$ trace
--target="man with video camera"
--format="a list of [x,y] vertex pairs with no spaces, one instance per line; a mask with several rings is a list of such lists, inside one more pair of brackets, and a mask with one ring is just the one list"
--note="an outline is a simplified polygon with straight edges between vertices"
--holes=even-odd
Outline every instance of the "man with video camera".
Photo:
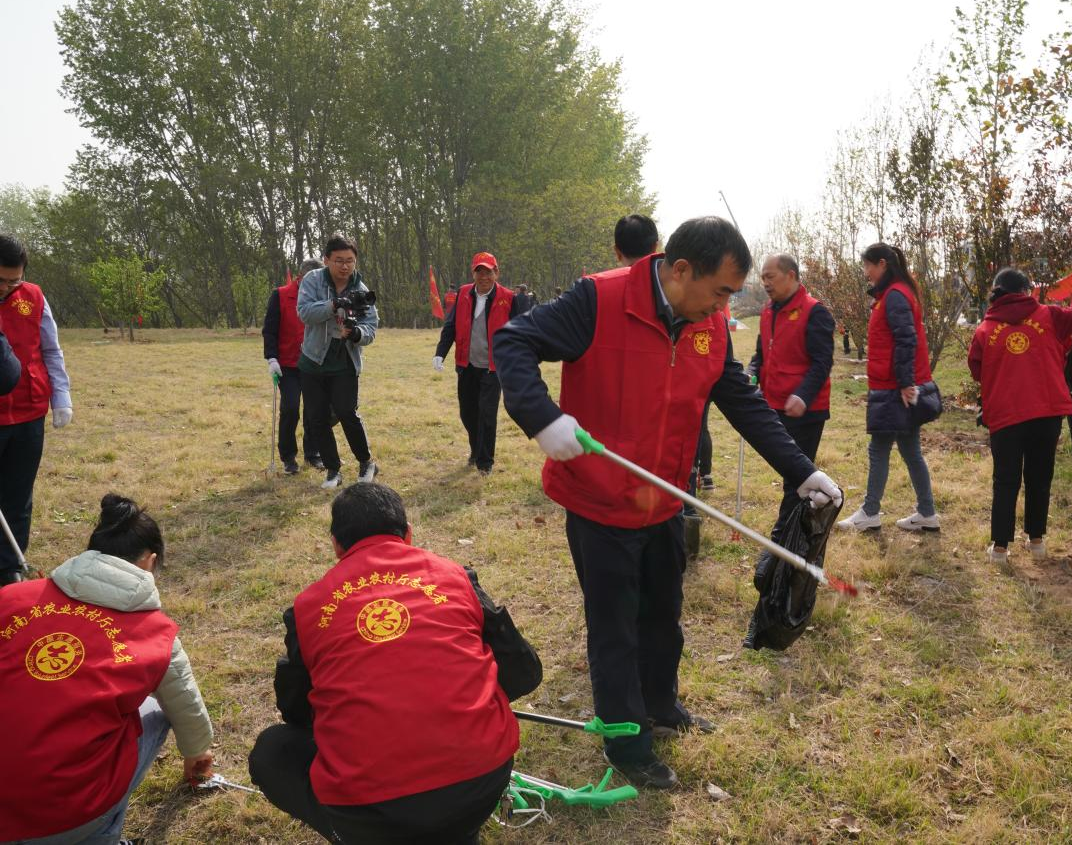
[[379,471],[372,457],[362,420],[358,412],[358,381],[362,366],[361,348],[374,342],[378,322],[374,293],[366,287],[357,268],[357,248],[355,240],[340,234],[333,234],[324,247],[324,268],[307,273],[301,280],[297,302],[298,314],[305,326],[301,355],[298,362],[308,431],[318,449],[328,475],[321,486],[327,489],[336,488],[342,483],[341,462],[329,418],[332,409],[339,421],[351,450],[359,462],[359,481],[371,481]]

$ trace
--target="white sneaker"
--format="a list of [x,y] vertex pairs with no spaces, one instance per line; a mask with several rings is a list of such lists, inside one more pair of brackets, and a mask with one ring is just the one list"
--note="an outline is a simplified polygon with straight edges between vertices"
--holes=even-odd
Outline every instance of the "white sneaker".
[[915,512],[907,517],[896,521],[895,523],[898,528],[908,531],[940,531],[940,526],[939,518],[937,514],[927,517],[922,516],[917,512]]
[[861,507],[849,517],[843,520],[837,521],[836,526],[840,529],[861,531],[881,528],[881,514],[877,514],[873,516],[867,515]]
[[995,551],[995,543],[990,543],[986,551],[988,557],[988,561],[992,564],[1002,566],[1007,565],[1008,561],[1008,554],[1007,550],[1003,551]]
[[326,479],[321,485],[321,489],[333,489],[339,487],[342,483],[341,471],[332,472],[328,471]]
[[1029,540],[1028,547],[1032,555],[1035,560],[1044,560],[1047,558],[1047,554],[1045,538],[1042,538],[1040,542],[1036,543]]

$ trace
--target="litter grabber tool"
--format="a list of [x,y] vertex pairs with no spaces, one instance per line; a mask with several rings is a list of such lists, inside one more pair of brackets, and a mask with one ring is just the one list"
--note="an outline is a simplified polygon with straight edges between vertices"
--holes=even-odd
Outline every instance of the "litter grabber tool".
[[[637,797],[638,791],[631,785],[607,789],[614,769],[608,768],[598,785],[587,784],[577,790],[512,770],[510,782],[502,797],[497,822],[504,827],[518,828],[527,826],[542,817],[549,821],[553,820],[545,808],[549,801],[559,801],[567,805],[579,805],[603,808]],[[519,823],[513,819],[525,816],[529,817]]]
[[29,565],[27,560],[14,536],[6,519],[0,510],[0,528],[14,552],[20,568],[22,580],[29,579],[35,576]]
[[196,785],[195,789],[214,789],[229,788],[256,794],[262,794],[260,790],[255,788],[242,785],[228,780],[219,773],[214,773],[212,776],[201,782]]
[[[736,495],[735,512],[735,519],[739,523],[742,517],[742,495],[745,453],[745,443],[743,435],[739,435],[739,444]],[[736,529],[732,529],[731,534],[731,541],[736,542],[741,542],[741,533]]]
[[606,724],[598,716],[588,722],[583,722],[545,715],[514,710],[514,715],[519,719],[550,725],[575,729],[609,738],[627,736],[637,736],[640,732],[640,727],[637,723],[627,722]]
[[276,470],[276,435],[277,419],[278,401],[280,378],[278,374],[273,373],[271,377],[273,383],[272,392],[272,417],[271,434],[269,446],[270,450],[270,462],[267,472],[270,476],[275,474]]
[[819,583],[847,595],[855,596],[859,593],[855,587],[828,574],[821,568],[808,562],[801,556],[772,541],[767,537],[751,529],[645,469],[610,450],[579,427],[574,433],[587,454],[594,454],[603,456],[659,489],[736,531],[755,542],[796,569],[808,574]]

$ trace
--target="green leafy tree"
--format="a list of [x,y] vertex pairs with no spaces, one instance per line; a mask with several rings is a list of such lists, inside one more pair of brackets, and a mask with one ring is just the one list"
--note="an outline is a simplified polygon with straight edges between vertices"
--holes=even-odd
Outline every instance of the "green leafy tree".
[[122,256],[95,261],[88,269],[89,278],[99,292],[101,303],[106,312],[118,320],[121,330],[126,325],[130,341],[134,342],[134,327],[145,317],[155,313],[163,306],[158,294],[166,274],[161,268],[151,272],[146,271],[141,260],[135,256]]

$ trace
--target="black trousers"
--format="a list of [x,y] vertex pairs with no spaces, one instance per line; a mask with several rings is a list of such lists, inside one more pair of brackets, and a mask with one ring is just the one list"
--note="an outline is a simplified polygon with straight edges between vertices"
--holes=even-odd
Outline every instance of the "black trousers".
[[[779,418],[790,435],[804,454],[814,462],[825,425],[825,420],[811,421],[803,421],[799,418],[789,417],[778,411]],[[788,519],[792,511],[800,501],[797,488],[783,480],[783,498],[780,504],[778,518],[771,532],[771,539],[778,543]]]
[[[38,419],[18,424],[0,426],[0,508],[20,548],[25,552],[29,539],[32,513],[33,489],[43,450],[45,422],[45,416]],[[0,536],[0,585],[10,583],[19,568],[18,558],[5,537]]]
[[[297,458],[296,429],[300,418],[301,392],[301,382],[300,371],[295,367],[282,367],[282,375],[279,386],[280,396],[280,406],[278,440],[278,450],[280,458],[285,462]],[[311,460],[318,456],[317,450],[310,436],[306,419],[303,423],[302,448],[303,455],[306,460]]]
[[583,595],[587,634],[587,652],[596,714],[607,723],[629,721],[641,725],[639,736],[604,739],[608,756],[618,762],[646,762],[652,758],[652,736],[648,718],[667,723],[681,722],[688,716],[677,701],[677,674],[684,638],[679,622],[682,604],[682,576],[685,566],[683,517],[679,514],[660,524],[638,529],[626,529],[599,524],[567,511],[566,528],[568,542]]
[[444,787],[377,803],[355,806],[323,805],[315,796],[310,779],[310,769],[317,751],[311,728],[277,724],[263,731],[258,737],[249,757],[249,769],[252,780],[263,792],[268,801],[283,811],[307,824],[331,842],[367,845],[456,845],[477,845],[481,827],[494,811],[510,777],[513,759],[484,775]]
[[1024,488],[1024,531],[1032,538],[1044,537],[1047,527],[1050,491],[1054,470],[1056,450],[1062,424],[1062,416],[1032,419],[1000,429],[989,434],[993,463],[993,496],[991,514],[991,540],[998,546],[1007,547],[1015,536],[1015,511],[1022,477]]
[[497,428],[497,419],[501,390],[497,373],[470,365],[458,370],[457,388],[460,418],[468,434],[471,461],[480,469],[491,469],[494,462]]
[[319,452],[326,469],[331,472],[337,472],[342,465],[331,425],[330,414],[333,410],[342,428],[351,451],[359,461],[368,461],[371,457],[368,441],[361,417],[357,412],[359,379],[350,362],[350,372],[330,374],[311,373],[302,371],[300,375],[301,392],[305,403],[305,424],[313,445]]

